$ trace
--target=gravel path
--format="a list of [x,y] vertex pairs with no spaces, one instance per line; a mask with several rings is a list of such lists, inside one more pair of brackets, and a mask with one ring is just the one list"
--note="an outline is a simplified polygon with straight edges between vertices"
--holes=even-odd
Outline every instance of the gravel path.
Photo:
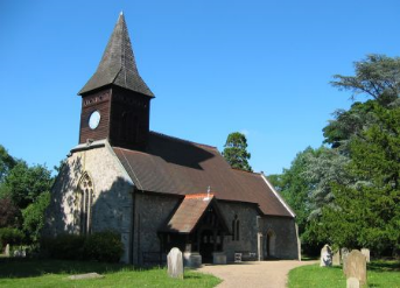
[[216,265],[207,265],[196,270],[200,272],[212,274],[223,280],[221,284],[217,286],[218,288],[235,287],[241,287],[254,288],[258,287],[285,288],[287,281],[287,275],[290,270],[296,267],[317,263],[317,261],[308,261],[304,262],[296,261],[283,260],[281,261],[272,261],[250,262],[244,262],[240,264]]

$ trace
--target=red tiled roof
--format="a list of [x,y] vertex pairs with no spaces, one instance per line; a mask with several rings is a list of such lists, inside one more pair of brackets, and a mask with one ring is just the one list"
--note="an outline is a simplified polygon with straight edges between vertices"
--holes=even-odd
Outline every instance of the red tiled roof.
[[258,204],[261,211],[266,215],[285,216],[292,217],[291,213],[277,197],[260,174],[241,171],[232,169],[216,148],[178,139],[150,131],[148,150],[144,152],[114,147],[114,151],[138,189],[145,191],[157,192],[184,196],[199,193],[206,193],[209,186],[216,199],[252,203]]

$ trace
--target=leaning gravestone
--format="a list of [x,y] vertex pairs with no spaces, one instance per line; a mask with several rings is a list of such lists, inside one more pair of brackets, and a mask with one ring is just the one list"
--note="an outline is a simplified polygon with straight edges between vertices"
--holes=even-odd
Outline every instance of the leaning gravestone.
[[367,264],[368,263],[370,263],[370,250],[366,248],[362,248],[361,251],[361,253],[365,256]]
[[183,258],[182,253],[178,248],[174,247],[170,251],[167,256],[168,268],[168,275],[173,278],[183,279],[183,271],[184,273],[183,266]]
[[320,267],[328,267],[332,266],[332,252],[330,246],[326,244],[321,250]]
[[356,250],[352,250],[348,257],[347,258],[346,263],[346,267],[344,272],[346,276],[347,279],[354,277],[354,278],[358,279],[359,283],[361,287],[367,283],[366,261],[365,257],[360,251]]
[[340,250],[339,250],[335,252],[332,257],[332,265],[335,266],[340,266]]

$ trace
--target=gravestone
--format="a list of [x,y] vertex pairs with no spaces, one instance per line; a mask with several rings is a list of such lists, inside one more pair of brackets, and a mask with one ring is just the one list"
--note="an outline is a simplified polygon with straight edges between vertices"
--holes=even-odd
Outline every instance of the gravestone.
[[365,256],[359,251],[357,250],[352,250],[348,257],[347,258],[346,263],[345,274],[347,279],[353,277],[359,280],[360,287],[361,286],[366,285],[367,281],[366,262]]
[[335,266],[340,266],[341,263],[340,258],[340,250],[339,250],[335,252],[332,257],[332,265]]
[[358,279],[354,277],[351,277],[347,279],[346,284],[347,284],[346,287],[349,288],[360,288],[360,283]]
[[332,252],[330,246],[326,244],[321,250],[320,267],[328,267],[332,266]]
[[342,266],[343,270],[343,273],[345,273],[346,265],[346,261],[348,256],[350,252],[349,252],[348,248],[343,248],[339,251],[341,251],[341,256],[343,267]]
[[174,247],[175,248],[172,248],[168,254],[167,258],[168,266],[168,275],[173,278],[183,279],[183,271],[184,273],[183,266],[183,258],[182,253],[178,248]]
[[11,245],[7,244],[5,250],[5,256],[8,257],[10,256],[10,246]]
[[365,256],[367,264],[368,263],[370,263],[370,250],[366,248],[362,248],[361,251],[361,253]]

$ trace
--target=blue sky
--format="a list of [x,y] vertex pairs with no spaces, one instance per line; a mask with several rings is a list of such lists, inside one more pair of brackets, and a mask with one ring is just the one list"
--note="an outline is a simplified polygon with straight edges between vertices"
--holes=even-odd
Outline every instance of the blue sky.
[[0,142],[13,156],[24,159],[31,164],[45,164],[52,169],[78,142],[81,98],[76,95],[96,69],[120,11],[124,12],[141,76],[157,97],[152,101],[151,124],[152,130],[184,139],[216,146],[222,151],[227,135],[235,131],[244,132],[247,136],[253,169],[267,174],[278,173],[289,166],[296,154],[308,146],[319,147],[323,140],[322,130],[336,109],[350,107],[349,93],[338,91],[328,84],[334,74],[352,75],[353,62],[364,58],[366,54],[375,53],[398,56],[400,49],[400,1],[282,1],[214,1],[82,1],[12,1],[0,0]]

